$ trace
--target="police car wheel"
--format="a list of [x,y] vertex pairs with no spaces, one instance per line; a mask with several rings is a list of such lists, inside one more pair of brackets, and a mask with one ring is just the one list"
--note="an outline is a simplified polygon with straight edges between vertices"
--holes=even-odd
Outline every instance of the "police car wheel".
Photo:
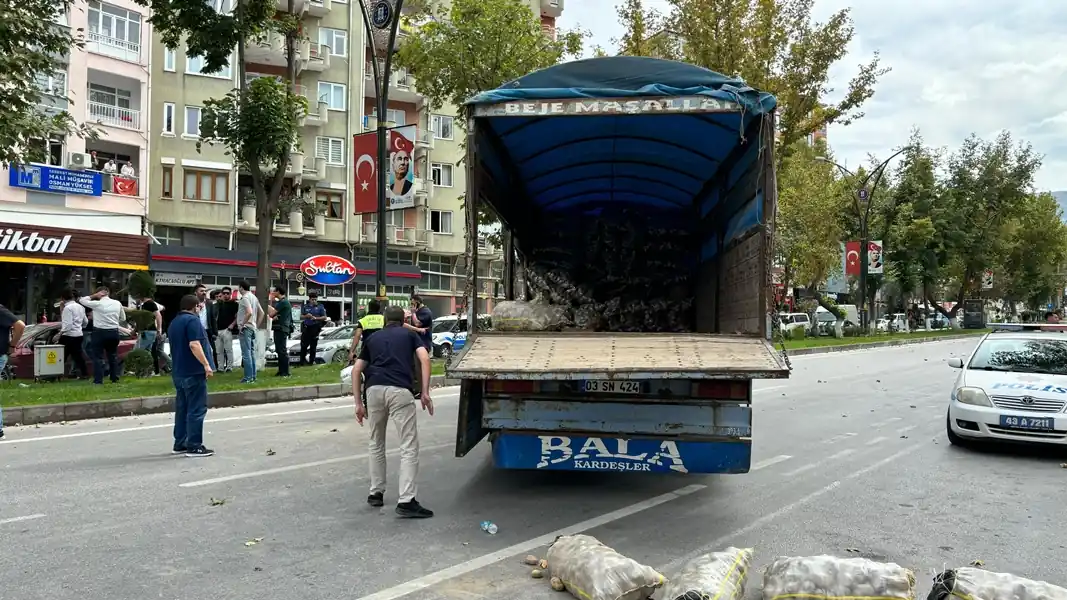
[[441,349],[441,353],[442,357],[447,358],[452,355],[452,346],[449,344],[444,344]]

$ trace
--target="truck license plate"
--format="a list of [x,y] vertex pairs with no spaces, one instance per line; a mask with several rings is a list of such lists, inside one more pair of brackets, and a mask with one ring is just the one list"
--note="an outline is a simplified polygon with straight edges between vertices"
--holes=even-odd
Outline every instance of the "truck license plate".
[[588,393],[642,394],[642,386],[640,382],[623,380],[619,381],[607,380],[587,380],[583,382],[583,392]]
[[1011,416],[1001,415],[1000,420],[1001,426],[1011,428],[1031,430],[1050,431],[1055,429],[1054,425],[1055,419],[1051,417],[1027,417]]

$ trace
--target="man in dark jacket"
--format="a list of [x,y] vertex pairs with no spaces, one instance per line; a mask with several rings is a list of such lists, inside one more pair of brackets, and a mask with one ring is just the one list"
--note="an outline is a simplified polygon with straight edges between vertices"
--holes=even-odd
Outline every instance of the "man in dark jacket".
[[231,372],[234,362],[233,345],[238,304],[233,298],[232,289],[228,287],[223,287],[220,292],[217,299],[215,327],[217,333],[216,352],[216,361],[220,372]]

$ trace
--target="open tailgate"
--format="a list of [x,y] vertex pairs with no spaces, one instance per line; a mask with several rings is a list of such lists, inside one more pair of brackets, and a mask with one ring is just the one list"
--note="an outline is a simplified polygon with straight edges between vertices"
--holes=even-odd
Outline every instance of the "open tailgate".
[[746,379],[788,378],[789,371],[771,345],[762,338],[723,334],[560,332],[486,332],[473,335],[446,370],[448,378],[463,379],[721,379],[725,378]]

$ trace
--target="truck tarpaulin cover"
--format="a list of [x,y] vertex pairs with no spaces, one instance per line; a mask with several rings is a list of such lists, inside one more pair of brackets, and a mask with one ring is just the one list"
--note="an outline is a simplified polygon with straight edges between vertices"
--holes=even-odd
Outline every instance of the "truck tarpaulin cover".
[[[730,196],[729,190],[750,188],[736,183],[760,169],[765,115],[775,110],[775,97],[748,87],[743,81],[688,64],[642,57],[610,57],[571,62],[538,71],[470,99],[467,106],[476,121],[474,139],[478,163],[491,181],[477,188],[515,234],[516,246],[527,260],[528,282],[540,300],[570,307],[578,328],[615,331],[692,331],[692,286],[697,266],[763,223],[763,196],[754,190],[743,198]],[[730,209],[713,228],[702,221],[721,203]]]

